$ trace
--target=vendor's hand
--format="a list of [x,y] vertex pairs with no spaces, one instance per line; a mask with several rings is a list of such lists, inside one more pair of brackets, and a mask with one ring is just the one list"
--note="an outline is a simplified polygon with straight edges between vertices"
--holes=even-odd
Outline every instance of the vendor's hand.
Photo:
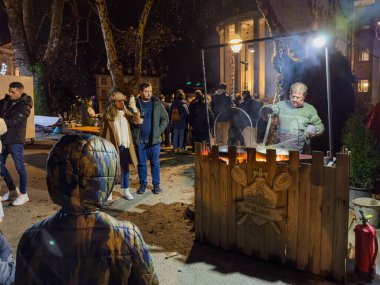
[[315,126],[311,125],[308,125],[306,129],[305,130],[304,134],[305,138],[310,138],[314,136],[317,130]]
[[138,111],[136,104],[136,100],[134,96],[131,96],[129,102],[128,107],[134,112],[132,113],[137,113]]

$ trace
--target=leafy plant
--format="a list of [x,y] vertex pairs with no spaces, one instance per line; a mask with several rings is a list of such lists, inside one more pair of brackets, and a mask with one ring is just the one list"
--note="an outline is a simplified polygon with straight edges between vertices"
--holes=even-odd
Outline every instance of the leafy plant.
[[378,174],[380,169],[380,154],[377,148],[377,143],[372,131],[366,128],[364,122],[364,117],[356,112],[346,122],[343,132],[342,141],[351,153],[350,160],[350,185],[359,188],[372,188],[374,183],[378,178]]

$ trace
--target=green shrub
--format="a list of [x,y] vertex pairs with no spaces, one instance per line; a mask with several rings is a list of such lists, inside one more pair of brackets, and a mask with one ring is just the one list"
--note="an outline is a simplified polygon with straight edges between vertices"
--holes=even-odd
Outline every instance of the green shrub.
[[372,131],[366,128],[364,122],[364,117],[356,113],[346,121],[343,131],[342,141],[351,153],[350,160],[350,185],[359,188],[369,188],[373,187],[374,182],[378,179],[378,175],[380,167],[380,154],[376,147],[377,143],[373,134]]

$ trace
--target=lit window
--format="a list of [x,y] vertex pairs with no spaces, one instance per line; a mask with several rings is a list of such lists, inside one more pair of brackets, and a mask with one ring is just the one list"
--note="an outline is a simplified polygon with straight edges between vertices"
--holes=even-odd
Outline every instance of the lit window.
[[369,88],[369,80],[359,80],[358,85],[358,92],[368,92]]
[[369,30],[370,29],[370,25],[364,25],[363,27],[362,25],[362,30]]
[[369,61],[369,50],[367,49],[368,50],[360,51],[359,56],[359,61],[361,62],[365,61]]

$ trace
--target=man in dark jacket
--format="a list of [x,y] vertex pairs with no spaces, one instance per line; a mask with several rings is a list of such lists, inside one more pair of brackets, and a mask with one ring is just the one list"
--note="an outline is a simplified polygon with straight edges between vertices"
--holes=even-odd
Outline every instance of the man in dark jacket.
[[147,159],[150,159],[152,181],[153,185],[153,193],[158,195],[161,191],[160,184],[160,164],[159,159],[161,143],[161,134],[167,126],[169,121],[168,115],[157,96],[152,96],[152,86],[149,82],[145,82],[139,85],[140,98],[138,98],[137,107],[140,111],[141,116],[143,119],[143,124],[139,126],[132,126],[132,134],[135,146],[137,144],[138,168],[140,186],[137,192],[139,194],[145,193],[147,185]]
[[52,149],[49,155],[47,163],[47,183],[49,194],[54,203],[62,207],[56,214],[34,225],[25,231],[19,242],[17,250],[16,285],[29,284],[142,284],[159,284],[149,252],[138,228],[133,224],[127,221],[120,221],[101,211],[113,189],[116,181],[119,165],[119,159],[115,147],[108,141],[100,137],[89,135],[72,135],[61,138]]
[[244,140],[244,145],[248,147],[256,147],[256,127],[259,115],[260,110],[262,106],[260,103],[252,98],[249,90],[242,91],[242,100],[238,106],[241,109],[247,113],[245,115],[242,111],[238,113],[239,118],[237,119],[239,127],[242,129]]
[[220,83],[217,93],[213,96],[211,104],[211,108],[215,116],[216,123],[215,138],[215,144],[219,145],[220,143],[223,145],[227,145],[228,141],[228,132],[230,124],[230,110],[228,109],[232,104],[231,98],[229,96],[226,92],[227,86],[225,83]]
[[[195,91],[196,99],[190,104],[189,111],[189,123],[192,133],[193,142],[201,142],[209,140],[209,130],[212,130],[214,122],[213,114],[209,106],[208,112],[207,112],[205,102],[205,97],[200,90]],[[209,120],[209,128],[207,125],[207,113],[209,117],[208,122]],[[193,147],[194,150],[194,144]]]
[[[33,104],[31,97],[24,93],[24,86],[19,82],[12,82],[9,86],[9,95],[6,95],[4,99],[0,100],[0,117],[3,118],[7,126],[8,131],[1,137],[3,148],[1,156],[1,175],[3,176],[9,191],[2,196],[2,201],[7,201],[10,197],[10,191],[19,196],[13,201],[12,205],[17,206],[26,203],[29,199],[26,190],[26,185],[27,177],[24,162],[24,145],[26,138],[26,129],[27,119],[30,115]],[[19,193],[9,172],[5,166],[7,158],[9,154],[11,154],[15,164],[15,166],[20,178],[20,186]]]

